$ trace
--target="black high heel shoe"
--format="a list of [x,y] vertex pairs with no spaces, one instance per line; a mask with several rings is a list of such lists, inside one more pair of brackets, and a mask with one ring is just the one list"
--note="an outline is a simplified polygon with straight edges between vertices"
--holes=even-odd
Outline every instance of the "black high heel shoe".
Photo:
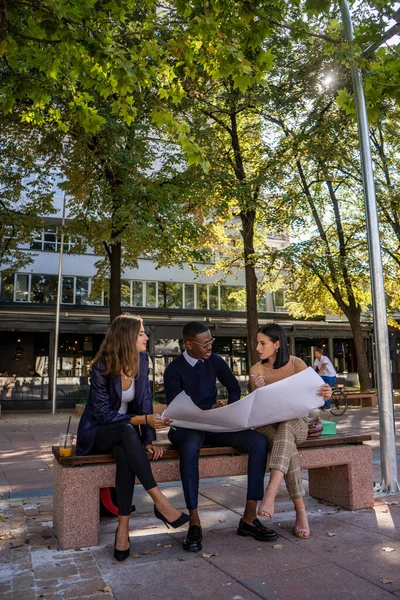
[[[116,545],[117,531],[115,534],[114,553],[114,557],[117,561],[121,562],[125,560],[129,557],[130,551],[130,542],[128,549],[124,550],[120,550],[116,549]],[[128,536],[128,540],[129,542],[129,538]]]
[[172,522],[168,521],[164,515],[158,511],[158,510],[155,505],[154,507],[154,513],[157,518],[163,521],[166,525],[168,527],[170,526],[175,529],[189,522],[190,520],[190,516],[182,512],[179,518]]

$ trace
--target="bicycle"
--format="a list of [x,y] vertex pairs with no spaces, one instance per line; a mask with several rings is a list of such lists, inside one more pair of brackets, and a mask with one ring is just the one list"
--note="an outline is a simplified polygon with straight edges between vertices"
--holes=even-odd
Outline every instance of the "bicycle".
[[332,415],[337,416],[342,416],[346,411],[348,407],[348,399],[346,394],[341,387],[333,387],[332,390],[331,402],[330,411]]

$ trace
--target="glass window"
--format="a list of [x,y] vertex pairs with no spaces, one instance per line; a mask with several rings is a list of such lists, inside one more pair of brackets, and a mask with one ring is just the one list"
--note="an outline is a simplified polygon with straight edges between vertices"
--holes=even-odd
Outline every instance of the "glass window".
[[234,311],[243,310],[243,288],[239,286],[220,286],[221,300],[221,310],[232,310]]
[[133,281],[132,284],[132,306],[141,307],[143,306],[143,282],[139,281]]
[[208,307],[207,300],[207,287],[209,287],[205,284],[197,284],[197,309],[205,309],[205,311]]
[[146,282],[146,306],[149,307],[157,307],[157,283],[155,282]]
[[182,283],[166,282],[158,282],[158,306],[162,308],[182,308],[182,299],[183,285]]
[[184,308],[189,309],[193,309],[195,308],[194,289],[194,285],[190,284],[185,284],[184,287],[185,299],[185,303]]
[[57,294],[57,276],[53,275],[33,274],[31,277],[31,301],[38,303],[48,303],[52,304],[56,302]]
[[219,310],[219,308],[218,291],[219,287],[215,285],[216,286],[212,285],[213,286],[209,286],[209,309],[212,310]]
[[74,278],[72,277],[63,277],[62,280],[62,298],[61,302],[67,304],[73,304],[74,302]]
[[267,310],[266,305],[266,294],[264,293],[260,293],[258,296],[258,302],[257,300],[258,307],[258,311],[263,312],[264,312]]
[[99,284],[95,285],[95,280],[90,278],[89,283],[90,291],[88,299],[87,304],[98,305],[102,305],[103,301],[103,292],[101,288],[101,284]]
[[121,279],[121,306],[130,306],[131,304],[131,281],[129,280]]
[[57,247],[57,229],[55,226],[51,226],[44,229],[44,240],[43,249],[49,251],[56,251]]
[[1,300],[13,301],[14,283],[14,274],[10,275],[4,275],[2,272],[1,283]]
[[283,308],[285,305],[285,291],[283,290],[279,290],[274,293],[275,308],[276,307]]
[[19,302],[29,302],[29,274],[17,274],[16,278],[15,295],[15,300]]
[[88,305],[89,285],[89,277],[76,277],[76,305]]

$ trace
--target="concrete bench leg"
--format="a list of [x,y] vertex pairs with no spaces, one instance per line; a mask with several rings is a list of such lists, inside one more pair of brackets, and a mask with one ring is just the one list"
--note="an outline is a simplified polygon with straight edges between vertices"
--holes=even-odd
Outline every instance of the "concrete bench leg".
[[323,449],[323,460],[319,457],[317,449],[313,451],[313,455],[306,456],[305,461],[309,470],[309,494],[318,499],[352,510],[367,508],[372,508],[374,504],[371,448],[365,444],[360,446]]
[[100,508],[99,501],[99,488],[113,486],[115,482],[115,464],[97,465],[92,465],[88,467],[61,467],[55,459],[53,465],[53,523],[61,550],[98,545],[99,537]]

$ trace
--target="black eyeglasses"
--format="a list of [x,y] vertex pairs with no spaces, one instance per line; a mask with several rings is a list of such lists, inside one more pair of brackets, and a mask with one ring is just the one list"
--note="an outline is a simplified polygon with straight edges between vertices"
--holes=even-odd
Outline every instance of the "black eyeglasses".
[[191,340],[191,342],[200,346],[205,349],[206,348],[209,346],[212,346],[215,340],[215,338],[210,338],[212,339],[204,343],[200,343],[193,340]]

